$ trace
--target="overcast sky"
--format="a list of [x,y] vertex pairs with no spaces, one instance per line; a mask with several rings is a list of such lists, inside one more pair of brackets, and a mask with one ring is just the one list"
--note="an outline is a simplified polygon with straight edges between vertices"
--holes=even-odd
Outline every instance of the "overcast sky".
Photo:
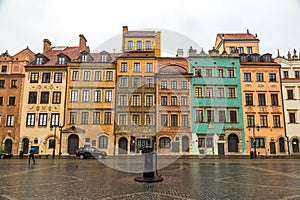
[[[92,51],[100,51],[101,47],[110,52],[121,50],[113,41],[122,33],[122,26],[127,25],[129,30],[150,29],[162,30],[162,37],[171,34],[163,44],[163,48],[172,51],[170,44],[183,48],[185,52],[190,45],[196,48],[203,47],[205,51],[211,49],[214,44],[217,33],[246,33],[247,28],[253,34],[257,33],[260,40],[261,53],[272,53],[275,57],[279,48],[281,53],[286,55],[287,51],[291,51],[295,48],[299,56],[300,46],[300,0],[179,0],[153,0],[149,1],[137,0],[118,1],[114,0],[105,1],[99,0],[12,0],[0,0],[0,54],[7,50],[12,55],[27,47],[36,53],[42,52],[43,39],[48,38],[54,46],[74,46],[79,44],[79,34],[84,34]],[[102,45],[108,42],[111,46]]]

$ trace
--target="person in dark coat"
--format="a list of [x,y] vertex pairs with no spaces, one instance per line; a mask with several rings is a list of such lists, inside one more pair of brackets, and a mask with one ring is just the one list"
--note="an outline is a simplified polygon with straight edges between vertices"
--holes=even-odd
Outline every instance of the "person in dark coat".
[[34,159],[35,148],[33,147],[31,147],[29,153],[30,153],[29,156],[28,164],[30,164],[30,161],[32,157],[33,163],[35,166],[35,157]]

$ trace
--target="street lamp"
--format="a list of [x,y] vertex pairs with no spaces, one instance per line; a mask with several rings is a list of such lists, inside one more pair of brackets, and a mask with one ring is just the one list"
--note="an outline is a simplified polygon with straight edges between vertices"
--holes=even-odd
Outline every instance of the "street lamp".
[[[252,125],[254,126],[248,126],[248,130],[250,131],[252,127],[253,131],[253,138],[254,152],[254,158],[258,157],[257,156],[256,149],[256,140],[255,133],[255,129],[256,127],[258,132],[260,127],[258,126]],[[251,146],[251,143],[250,144]]]
[[56,128],[58,127],[60,131],[60,138],[59,153],[59,158],[61,155],[61,146],[62,130],[63,126],[55,125],[50,125],[50,128],[51,132],[54,127],[54,140],[53,144],[54,142],[53,150],[52,159],[56,158],[55,157],[56,143]]

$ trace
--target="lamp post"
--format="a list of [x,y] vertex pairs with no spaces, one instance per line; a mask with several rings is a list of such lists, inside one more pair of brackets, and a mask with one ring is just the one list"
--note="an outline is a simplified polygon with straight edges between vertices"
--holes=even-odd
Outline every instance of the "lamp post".
[[60,131],[60,137],[59,152],[59,158],[61,155],[61,146],[62,130],[63,126],[55,125],[50,125],[50,129],[51,131],[54,127],[54,143],[53,150],[52,159],[56,158],[55,157],[56,143],[56,128],[58,127]]
[[59,157],[61,157],[62,151],[61,153],[62,139],[62,128],[65,126],[59,126],[60,133],[60,137],[59,141],[60,139],[59,148]]
[[250,131],[252,127],[253,131],[253,138],[254,152],[254,158],[258,157],[257,156],[256,149],[256,138],[255,133],[255,129],[256,127],[258,132],[260,127],[258,126],[252,125],[254,126],[248,126],[248,130]]

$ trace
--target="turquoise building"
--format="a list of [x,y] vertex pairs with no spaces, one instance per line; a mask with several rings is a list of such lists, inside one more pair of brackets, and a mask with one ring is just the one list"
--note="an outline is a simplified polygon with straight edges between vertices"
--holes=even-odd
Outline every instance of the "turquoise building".
[[246,153],[244,132],[243,125],[243,116],[240,74],[240,64],[238,54],[228,54],[224,52],[220,55],[217,49],[210,50],[207,55],[203,50],[198,54],[191,48],[189,50],[190,72],[194,74],[191,79],[191,98],[192,132],[192,144],[193,154],[214,155],[238,155]]

